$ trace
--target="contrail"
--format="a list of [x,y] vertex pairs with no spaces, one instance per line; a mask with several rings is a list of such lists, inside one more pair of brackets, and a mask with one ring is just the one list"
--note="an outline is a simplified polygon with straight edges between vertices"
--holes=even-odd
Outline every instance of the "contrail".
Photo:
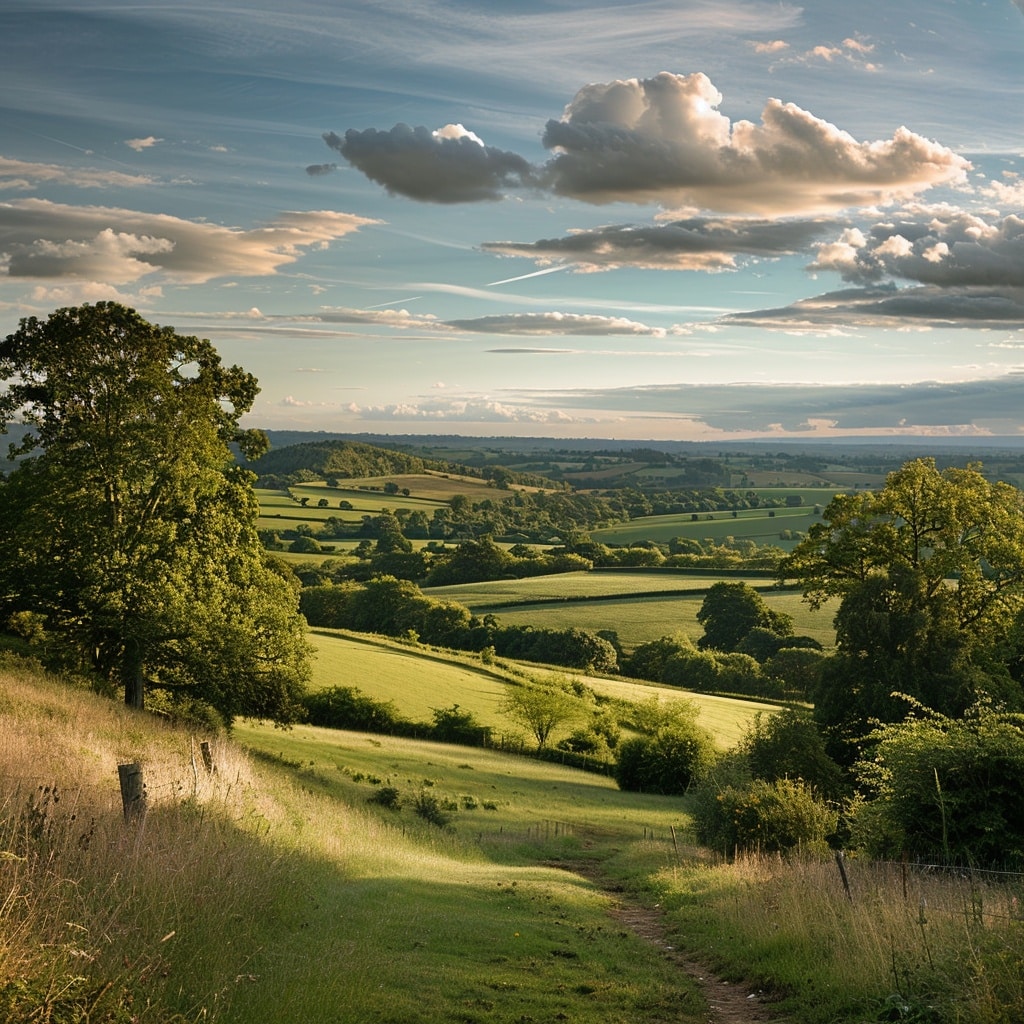
[[565,270],[568,269],[567,265],[560,265],[549,267],[519,276],[488,283],[485,287],[490,287],[512,283]]

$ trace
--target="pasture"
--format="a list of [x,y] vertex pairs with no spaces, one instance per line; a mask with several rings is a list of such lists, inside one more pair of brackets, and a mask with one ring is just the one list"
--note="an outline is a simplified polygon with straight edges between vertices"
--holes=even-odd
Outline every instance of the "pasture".
[[814,505],[792,508],[742,510],[735,512],[716,512],[638,517],[627,523],[593,530],[590,535],[593,540],[603,543],[627,546],[642,541],[666,543],[677,537],[699,541],[710,540],[721,545],[728,538],[749,540],[759,545],[774,545],[788,550],[796,543],[791,539],[783,540],[781,534],[786,531],[797,533],[806,532],[813,523],[822,521]]
[[623,646],[629,648],[681,630],[696,641],[704,632],[696,617],[707,590],[719,578],[746,583],[757,589],[770,608],[793,616],[795,633],[812,636],[827,648],[834,646],[833,606],[813,612],[797,591],[777,589],[765,578],[735,576],[697,576],[661,570],[646,572],[610,573],[595,571],[425,589],[430,597],[447,598],[467,605],[475,614],[495,613],[503,624],[616,631]]
[[[508,732],[510,724],[498,710],[511,674],[502,669],[503,660],[492,668],[475,662],[473,655],[448,655],[375,637],[316,629],[309,635],[316,648],[312,689],[334,686],[354,686],[373,699],[393,702],[403,716],[416,721],[431,722],[431,711],[457,704],[461,710],[471,713],[480,724],[492,727],[496,733]],[[699,709],[698,722],[712,733],[723,750],[737,743],[757,713],[777,711],[775,705],[703,694],[637,681],[581,675],[571,670],[554,672],[521,662],[516,672],[539,677],[550,675],[578,678],[598,694],[625,701],[644,701],[653,697],[660,701],[689,700]]]

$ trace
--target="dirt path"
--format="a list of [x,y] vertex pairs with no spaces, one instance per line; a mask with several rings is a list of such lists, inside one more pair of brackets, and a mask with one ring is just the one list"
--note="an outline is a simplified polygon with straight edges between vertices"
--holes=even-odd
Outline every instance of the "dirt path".
[[705,967],[677,950],[670,944],[663,916],[658,910],[623,901],[615,894],[609,894],[616,900],[611,912],[616,921],[659,949],[666,958],[697,983],[708,1005],[707,1024],[764,1024],[777,1020],[761,1002],[759,996],[741,985],[728,983],[717,977]]
[[659,909],[645,906],[626,898],[595,871],[593,863],[556,863],[552,865],[578,874],[587,879],[613,900],[610,913],[618,923],[658,949],[662,955],[697,984],[707,1003],[708,1011],[705,1019],[708,1024],[783,1024],[782,1020],[770,1012],[757,992],[752,992],[741,984],[732,984],[721,979],[705,966],[674,947],[671,942],[664,915]]

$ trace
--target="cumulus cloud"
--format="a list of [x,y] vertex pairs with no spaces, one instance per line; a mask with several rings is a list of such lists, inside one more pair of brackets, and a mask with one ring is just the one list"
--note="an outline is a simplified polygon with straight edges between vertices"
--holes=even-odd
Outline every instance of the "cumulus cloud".
[[327,132],[323,139],[358,169],[392,193],[426,201],[449,203],[501,198],[510,188],[541,188],[595,205],[614,202],[655,203],[669,209],[696,208],[759,216],[808,215],[859,205],[889,204],[939,184],[962,181],[970,164],[954,152],[903,127],[890,139],[863,142],[792,103],[768,99],[759,125],[742,119],[734,123],[718,109],[723,97],[704,73],[682,75],[663,72],[654,77],[590,84],[579,90],[560,118],[547,121],[542,143],[555,154],[545,165],[534,167],[518,155],[491,147],[460,125],[448,125],[437,131],[400,124],[388,131],[350,129],[343,137]]
[[334,211],[298,211],[281,213],[265,226],[247,230],[118,208],[94,206],[76,207],[33,198],[0,204],[0,270],[7,277],[50,280],[62,279],[124,285],[156,272],[175,282],[200,283],[221,277],[269,275],[296,261],[306,249],[321,247],[375,221]]
[[889,220],[876,224],[867,231],[848,230],[835,242],[822,245],[809,269],[834,271],[850,282],[874,282],[889,278],[898,278],[946,288],[976,287],[1021,289],[1024,285],[1024,218],[1014,215],[995,220],[963,211],[935,212],[922,218]]
[[553,191],[592,203],[619,201],[654,202],[664,206],[692,206],[747,214],[774,215],[830,211],[856,205],[886,204],[936,185],[962,180],[970,164],[955,153],[902,127],[888,140],[860,142],[847,133],[791,103],[770,99],[764,107],[760,125],[744,120],[733,123],[717,109],[723,98],[705,74],[678,75],[664,72],[648,80],[632,79],[589,85],[579,91],[559,121],[548,121],[543,142],[558,153],[546,168]]
[[771,258],[806,251],[814,239],[837,226],[834,221],[814,220],[771,220],[690,218],[669,223],[647,226],[612,226],[576,231],[563,238],[545,239],[532,243],[497,242],[485,243],[482,248],[499,254],[530,257],[542,265],[557,263],[571,264],[578,272],[605,271],[627,266],[647,269],[713,271],[734,269],[740,256]]
[[333,132],[323,134],[324,141],[365,175],[383,186],[388,192],[427,202],[452,203],[500,199],[508,189],[530,184],[533,174],[530,163],[518,155],[485,145],[478,136],[459,125],[448,125],[436,131],[400,124],[388,131],[349,129],[342,138]]
[[0,190],[32,191],[42,184],[67,185],[80,188],[133,188],[153,184],[155,180],[149,176],[130,174],[117,171],[67,167],[60,165],[40,163],[12,159],[0,156]]
[[124,144],[136,152],[140,152],[145,149],[152,148],[165,140],[151,135],[143,138],[136,138],[125,140]]

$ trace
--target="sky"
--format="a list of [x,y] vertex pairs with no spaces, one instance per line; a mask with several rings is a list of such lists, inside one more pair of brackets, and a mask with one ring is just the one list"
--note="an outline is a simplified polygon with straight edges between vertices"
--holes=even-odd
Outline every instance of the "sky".
[[634,3],[581,0],[174,0],[5,0],[0,9],[0,337],[58,308],[112,299],[136,308],[147,320],[211,339],[223,359],[255,374],[262,390],[246,424],[266,428],[362,433],[696,440],[1024,436],[1024,0],[640,0]]

